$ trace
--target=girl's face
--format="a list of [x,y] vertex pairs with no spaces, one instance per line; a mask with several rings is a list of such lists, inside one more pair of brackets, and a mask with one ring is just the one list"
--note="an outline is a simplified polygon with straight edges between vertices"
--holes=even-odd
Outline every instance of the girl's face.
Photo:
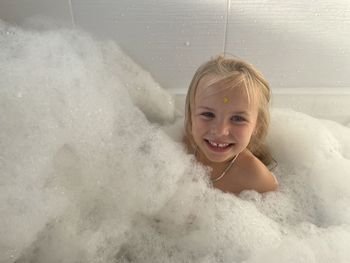
[[195,142],[204,156],[206,163],[215,162],[215,163],[227,161],[245,149],[249,143],[257,121],[258,110],[257,105],[249,104],[248,96],[244,88],[222,89],[216,86],[210,88],[209,85],[219,78],[212,75],[202,77],[198,84],[196,95],[194,101],[194,108],[191,115],[192,121],[192,134]]

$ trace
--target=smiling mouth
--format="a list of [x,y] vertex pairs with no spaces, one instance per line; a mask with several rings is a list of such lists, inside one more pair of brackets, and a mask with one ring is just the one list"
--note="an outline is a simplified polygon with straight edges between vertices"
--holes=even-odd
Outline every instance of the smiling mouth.
[[212,141],[205,139],[205,141],[209,147],[211,149],[215,151],[220,151],[218,152],[225,151],[233,146],[233,143],[216,143]]

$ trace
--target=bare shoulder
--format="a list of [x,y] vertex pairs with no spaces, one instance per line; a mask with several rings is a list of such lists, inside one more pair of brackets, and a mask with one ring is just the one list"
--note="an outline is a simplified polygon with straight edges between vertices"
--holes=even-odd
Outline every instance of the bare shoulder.
[[278,186],[278,183],[275,177],[261,161],[256,157],[248,150],[244,150],[240,155],[241,155],[239,168],[242,175],[245,179],[246,189],[250,189],[262,193],[276,190]]

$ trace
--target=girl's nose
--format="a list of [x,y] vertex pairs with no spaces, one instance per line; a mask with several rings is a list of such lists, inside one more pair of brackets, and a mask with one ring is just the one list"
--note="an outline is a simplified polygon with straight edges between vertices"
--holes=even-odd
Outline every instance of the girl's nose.
[[213,125],[212,130],[214,135],[215,134],[217,136],[224,136],[229,135],[229,124],[224,120],[217,120]]

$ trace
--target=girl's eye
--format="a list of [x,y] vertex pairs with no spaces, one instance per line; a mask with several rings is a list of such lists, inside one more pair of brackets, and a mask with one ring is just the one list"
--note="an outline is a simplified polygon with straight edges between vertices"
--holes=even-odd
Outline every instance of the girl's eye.
[[207,118],[212,118],[216,116],[211,112],[204,112],[202,113],[201,114],[201,115]]
[[232,119],[234,122],[243,122],[247,120],[243,117],[241,116],[233,116]]

